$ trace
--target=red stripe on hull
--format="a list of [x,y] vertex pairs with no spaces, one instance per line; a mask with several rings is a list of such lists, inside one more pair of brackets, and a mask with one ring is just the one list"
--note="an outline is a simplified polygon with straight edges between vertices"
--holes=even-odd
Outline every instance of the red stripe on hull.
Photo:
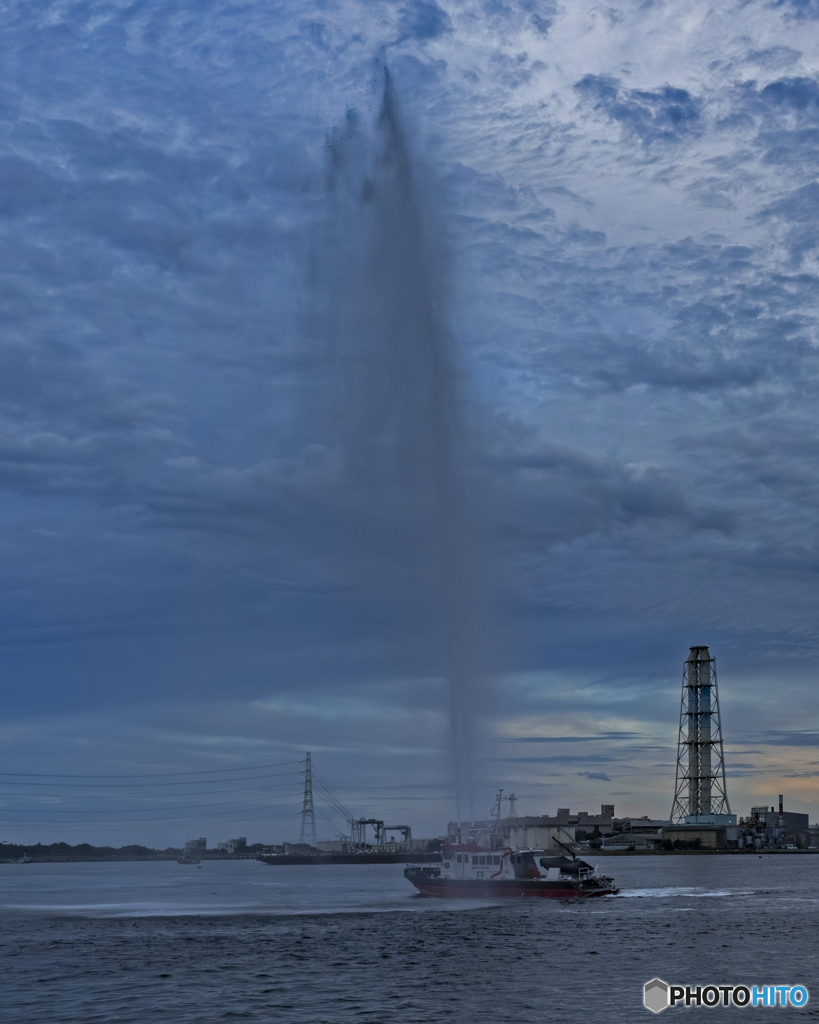
[[491,899],[500,898],[545,898],[568,899],[596,897],[614,894],[620,890],[602,889],[565,889],[536,887],[514,887],[505,885],[497,887],[463,887],[451,884],[441,885],[425,885],[411,880],[420,893],[424,896],[442,898]]

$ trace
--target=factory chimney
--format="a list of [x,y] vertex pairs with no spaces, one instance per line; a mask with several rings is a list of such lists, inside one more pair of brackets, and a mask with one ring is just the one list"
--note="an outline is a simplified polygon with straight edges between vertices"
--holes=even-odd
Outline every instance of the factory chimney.
[[693,646],[684,665],[678,743],[675,790],[671,819],[679,824],[688,818],[731,813],[726,790],[723,744],[715,663],[706,646]]

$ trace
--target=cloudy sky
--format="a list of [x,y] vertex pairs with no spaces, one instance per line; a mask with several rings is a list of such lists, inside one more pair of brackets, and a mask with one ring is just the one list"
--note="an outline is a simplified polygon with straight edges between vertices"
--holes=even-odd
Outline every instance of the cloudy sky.
[[[818,818],[819,339],[819,2],[813,1],[550,3],[545,0],[301,0],[286,5],[252,0],[31,0],[2,5],[0,86],[0,520],[2,677],[0,839],[170,845],[194,835],[299,838],[299,761],[307,749],[344,807],[437,835],[454,812],[444,628],[425,503],[407,504],[415,469],[398,486],[367,445],[397,407],[404,443],[422,418],[400,386],[403,371],[369,359],[356,318],[384,282],[373,266],[396,226],[363,199],[377,179],[383,61],[389,66],[424,230],[424,265],[453,368],[451,395],[459,419],[463,525],[482,677],[474,702],[482,713],[476,813],[487,813],[496,787],[517,794],[519,811],[600,810],[667,816],[671,805],[681,669],[690,644],[708,644],[717,657],[732,811],[776,800]],[[324,804],[319,839],[342,824]],[[363,332],[402,335],[368,317]]]

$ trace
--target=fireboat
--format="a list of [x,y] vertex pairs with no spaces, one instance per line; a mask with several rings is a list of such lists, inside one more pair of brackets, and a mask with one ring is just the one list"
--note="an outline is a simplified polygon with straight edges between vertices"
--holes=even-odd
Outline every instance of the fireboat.
[[530,897],[571,899],[613,895],[619,892],[612,878],[599,873],[596,868],[574,855],[556,855],[543,850],[488,850],[474,843],[443,845],[440,865],[412,865],[405,868],[404,875],[423,896],[445,898],[494,899],[500,897]]

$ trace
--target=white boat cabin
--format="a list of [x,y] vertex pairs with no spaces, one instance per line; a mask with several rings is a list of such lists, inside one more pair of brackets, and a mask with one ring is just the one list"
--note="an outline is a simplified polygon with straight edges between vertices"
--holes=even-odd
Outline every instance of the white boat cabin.
[[543,850],[524,850],[514,851],[508,848],[494,851],[484,849],[474,844],[445,844],[442,849],[441,876],[450,878],[499,879],[532,878],[553,881],[568,878],[581,880],[592,877],[596,872],[591,865],[579,859],[553,855]]
[[493,878],[515,878],[514,872],[509,862],[510,850],[489,851],[474,844],[459,844],[457,845],[444,845],[442,852],[441,875],[447,877],[484,879]]

